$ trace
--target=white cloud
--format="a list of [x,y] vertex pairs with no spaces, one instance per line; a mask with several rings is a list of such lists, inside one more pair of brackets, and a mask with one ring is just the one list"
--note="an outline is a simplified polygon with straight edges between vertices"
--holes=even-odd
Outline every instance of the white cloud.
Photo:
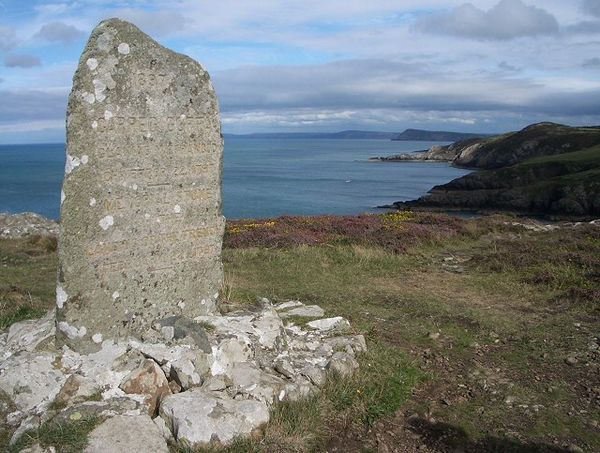
[[41,65],[41,62],[39,58],[35,56],[27,54],[7,54],[4,58],[4,66],[13,68],[15,67],[26,68],[30,68]]
[[533,6],[526,5],[520,0],[501,0],[498,4],[487,11],[478,8],[469,2],[447,12],[431,14],[418,20],[415,27],[424,32],[446,34],[469,38],[488,40],[508,40],[521,37],[558,34],[559,28],[558,23],[555,17],[543,9]]
[[43,121],[56,121],[60,120],[64,121],[64,114],[66,107],[66,98],[65,93],[57,92],[50,92],[38,90],[21,90],[17,91],[9,90],[0,90],[0,97],[3,101],[0,105],[0,125],[15,124],[26,124],[30,122]]
[[[81,38],[69,37],[67,27],[88,32],[103,18],[117,16],[129,20],[173,50],[192,54],[210,71],[219,96],[225,130],[246,128],[308,130],[315,128],[331,130],[346,128],[400,129],[408,124],[434,127],[445,124],[472,130],[482,126],[500,131],[547,119],[573,123],[600,122],[600,108],[592,101],[598,98],[596,33],[600,32],[600,20],[593,15],[598,1],[577,0],[575,6],[563,0],[472,0],[471,5],[462,0],[376,0],[349,2],[345,0],[221,0],[215,3],[193,0],[60,0],[29,8],[31,15],[3,21],[0,27],[0,51],[15,52],[43,55],[44,66],[26,71],[4,68],[3,79],[0,110],[0,126],[17,122],[22,126],[47,121],[61,124],[72,77],[79,55],[75,45],[64,49],[61,44]],[[44,26],[55,23],[65,26],[45,42],[33,38]],[[32,92],[30,87],[40,87],[40,92]]]
[[599,17],[600,17],[600,1],[598,0],[583,0],[583,7],[584,11],[594,16]]
[[11,50],[16,46],[18,42],[15,29],[11,27],[5,26],[0,25],[0,50],[7,51]]
[[84,32],[71,25],[68,25],[62,22],[53,22],[43,25],[35,36],[36,37],[51,42],[59,42],[66,46],[80,39],[84,36]]
[[45,4],[37,5],[33,8],[42,15],[50,15],[63,14],[69,10],[69,4],[65,3],[49,3]]
[[[526,78],[502,77],[493,72],[472,74],[441,67],[432,72],[430,67],[386,60],[345,60],[320,65],[288,66],[257,66],[240,68],[216,73],[213,78],[224,111],[303,108],[338,109],[381,108],[415,110],[455,110],[459,111],[504,110],[512,108],[526,108],[549,94],[544,84]],[[551,91],[559,91],[565,87],[572,86],[572,80],[555,87]],[[587,89],[600,88],[600,83],[596,83]]]
[[600,69],[600,58],[596,57],[585,60],[582,64],[582,66],[586,68],[596,68]]
[[572,34],[596,34],[600,33],[600,20],[582,21],[564,28],[566,32]]
[[148,11],[132,8],[123,8],[121,9],[111,10],[103,14],[105,19],[115,17],[130,21],[145,32],[156,37],[168,36],[178,31],[184,30],[188,21],[182,14],[176,11],[163,9],[156,11]]
[[0,124],[0,133],[17,132],[27,132],[44,130],[53,129],[64,129],[64,120],[37,120],[35,121],[19,122],[15,123],[5,124]]

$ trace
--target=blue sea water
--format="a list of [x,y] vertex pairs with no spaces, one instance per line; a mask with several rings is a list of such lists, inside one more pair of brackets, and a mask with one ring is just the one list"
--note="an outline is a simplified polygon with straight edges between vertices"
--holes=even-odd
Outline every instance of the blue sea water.
[[[376,206],[416,198],[424,194],[435,185],[445,183],[469,172],[443,163],[417,162],[369,162],[368,158],[425,149],[436,143],[377,140],[297,139],[235,138],[226,138],[224,154],[223,207],[226,218],[260,218],[284,215],[353,214],[376,211]],[[60,192],[65,157],[64,144],[37,144],[33,145],[0,145],[0,211],[13,213],[31,211],[55,219],[59,217]]]

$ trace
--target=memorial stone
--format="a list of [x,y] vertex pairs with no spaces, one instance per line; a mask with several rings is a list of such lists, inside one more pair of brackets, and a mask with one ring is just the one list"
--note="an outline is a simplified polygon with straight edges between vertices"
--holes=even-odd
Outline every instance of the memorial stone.
[[141,338],[163,319],[173,316],[192,317],[215,314],[222,277],[221,251],[224,220],[221,211],[222,140],[217,99],[207,72],[194,60],[163,47],[128,22],[112,19],[100,23],[92,33],[79,62],[68,103],[67,120],[67,154],[61,202],[61,228],[59,242],[59,269],[56,293],[58,342],[81,352],[93,352],[106,339]]

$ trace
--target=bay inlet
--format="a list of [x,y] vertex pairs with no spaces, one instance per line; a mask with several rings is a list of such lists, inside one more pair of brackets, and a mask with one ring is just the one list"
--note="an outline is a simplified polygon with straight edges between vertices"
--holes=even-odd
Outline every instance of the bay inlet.
[[[463,169],[453,168],[447,163],[419,162],[369,162],[370,157],[396,154],[426,149],[442,142],[420,142],[379,140],[263,138],[229,137],[225,141],[224,160],[223,205],[224,215],[228,218],[261,218],[285,215],[350,214],[379,211],[376,206],[414,199],[427,193],[433,186],[446,183],[469,172]],[[59,218],[60,190],[64,170],[65,144],[33,144],[29,145],[0,145],[0,212],[16,213],[30,211],[55,219]]]

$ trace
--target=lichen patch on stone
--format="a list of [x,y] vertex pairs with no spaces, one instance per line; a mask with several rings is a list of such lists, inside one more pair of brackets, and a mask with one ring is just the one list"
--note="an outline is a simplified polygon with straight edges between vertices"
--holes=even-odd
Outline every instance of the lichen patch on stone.
[[70,325],[66,322],[63,321],[58,323],[58,329],[67,335],[68,338],[73,339],[80,338],[86,335],[87,331],[86,327],[81,325],[80,329]]
[[65,172],[67,175],[71,173],[74,169],[78,167],[81,163],[80,159],[78,157],[67,154],[66,162],[65,167]]
[[104,93],[107,87],[105,83],[102,81],[98,79],[94,79],[93,82],[94,87],[95,91],[95,96],[98,101],[98,102],[102,102],[106,97]]
[[128,43],[120,43],[118,47],[118,51],[120,54],[127,55],[130,53],[130,47]]
[[87,65],[89,69],[93,71],[94,70],[98,67],[98,62],[96,58],[89,58],[86,62]]
[[111,35],[107,32],[104,32],[98,37],[97,42],[97,49],[101,51],[106,52],[110,49],[110,44],[112,39]]
[[56,287],[56,303],[58,308],[61,309],[63,308],[68,299],[68,295],[60,285]]
[[108,215],[104,217],[99,221],[99,223],[100,227],[104,230],[106,230],[112,226],[114,224],[114,220],[113,216],[109,215]]
[[95,102],[95,98],[94,94],[85,91],[81,93],[82,98],[87,102],[90,104],[92,104]]
[[90,198],[89,205],[90,207],[94,207],[95,206],[97,202],[95,198]]

